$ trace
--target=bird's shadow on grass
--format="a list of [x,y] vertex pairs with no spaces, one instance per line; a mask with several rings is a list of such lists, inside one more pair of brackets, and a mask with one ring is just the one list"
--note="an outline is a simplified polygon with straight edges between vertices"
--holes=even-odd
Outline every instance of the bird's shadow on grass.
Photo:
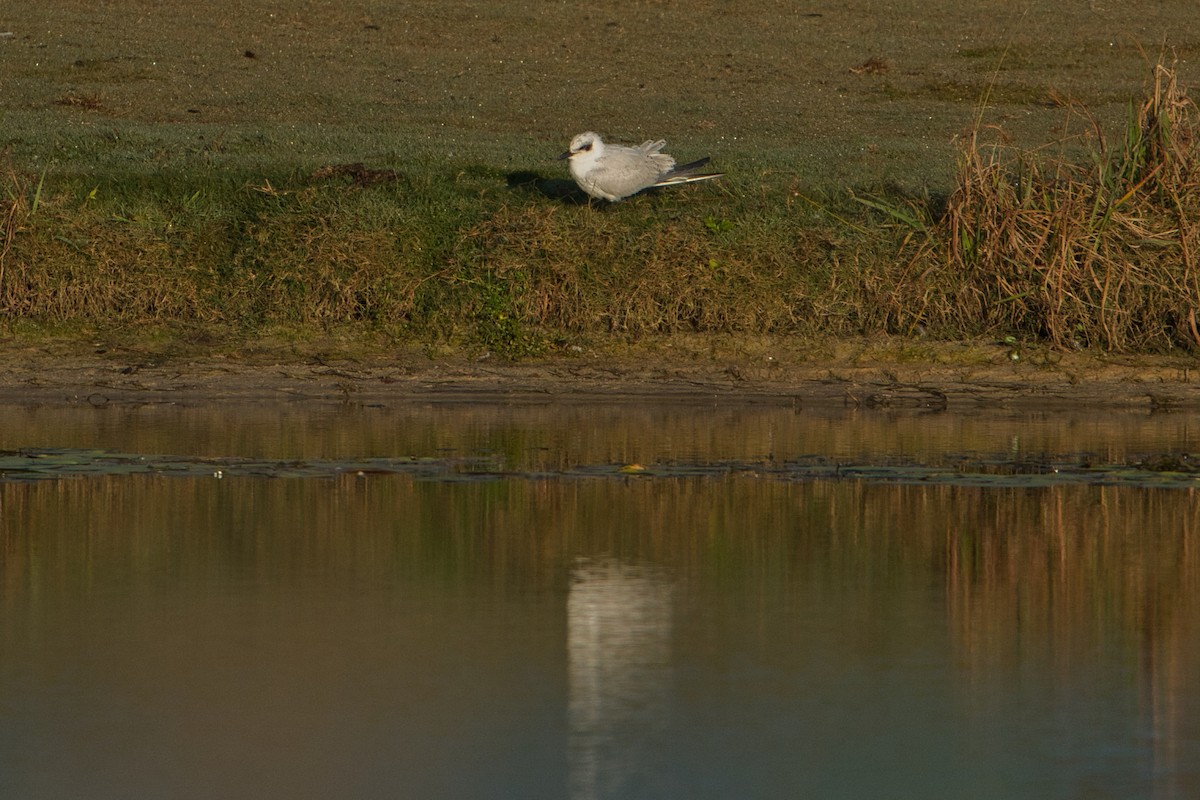
[[[506,175],[506,183],[510,190],[539,195],[546,198],[566,205],[585,206],[601,210],[612,208],[619,204],[590,197],[571,180],[544,177],[532,171],[518,171]],[[649,187],[636,194],[641,196],[657,197],[661,191],[660,187]]]
[[537,194],[549,199],[568,205],[589,205],[590,199],[572,180],[545,178],[535,172],[527,171],[520,171],[507,174],[506,179],[508,187],[513,190]]

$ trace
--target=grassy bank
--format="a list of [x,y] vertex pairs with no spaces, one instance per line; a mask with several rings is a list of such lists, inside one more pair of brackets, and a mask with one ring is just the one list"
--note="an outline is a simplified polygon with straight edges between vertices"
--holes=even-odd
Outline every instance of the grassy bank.
[[512,172],[450,159],[404,173],[336,163],[314,170],[231,169],[217,166],[106,171],[87,175],[51,169],[38,173],[6,165],[0,202],[0,314],[9,327],[76,331],[155,330],[173,335],[254,337],[265,331],[311,332],[337,328],[406,342],[445,343],[518,359],[585,343],[685,332],[822,337],[883,333],[945,340],[981,336],[1145,353],[1200,346],[1195,310],[1200,306],[1200,176],[1197,155],[1200,116],[1169,66],[1157,65],[1145,97],[1133,103],[1124,139],[1110,142],[1085,109],[1063,100],[1063,137],[1047,147],[1026,150],[1004,144],[1002,133],[980,124],[960,142],[957,174],[948,197],[910,197],[883,186],[820,193],[778,172],[731,175],[721,184],[648,194],[608,208],[584,204],[558,171]]

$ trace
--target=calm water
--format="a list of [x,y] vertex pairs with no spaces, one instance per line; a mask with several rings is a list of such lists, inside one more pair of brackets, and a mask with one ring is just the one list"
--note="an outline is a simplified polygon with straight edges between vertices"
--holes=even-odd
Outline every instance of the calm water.
[[[459,404],[384,408],[243,407],[107,409],[0,409],[0,450],[76,448],[215,459],[340,460],[411,457],[434,459],[446,468],[412,475],[330,471],[327,477],[104,475],[0,479],[0,797],[7,798],[443,798],[1191,798],[1200,796],[1200,499],[1184,478],[1171,486],[1061,483],[1009,484],[802,478],[778,466],[807,459],[839,464],[1120,464],[1200,452],[1200,417],[1181,415],[994,416],[796,412],[789,408],[628,405],[496,406]],[[653,474],[623,477],[615,468],[638,461]]]

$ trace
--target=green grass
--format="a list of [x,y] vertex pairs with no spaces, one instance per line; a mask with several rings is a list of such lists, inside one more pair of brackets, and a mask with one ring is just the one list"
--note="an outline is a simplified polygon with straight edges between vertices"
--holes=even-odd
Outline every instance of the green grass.
[[254,137],[212,129],[127,126],[99,138],[62,134],[53,143],[54,162],[40,166],[7,159],[0,196],[0,314],[10,329],[23,323],[86,330],[203,330],[246,339],[277,330],[352,330],[409,343],[448,343],[515,359],[543,355],[570,343],[690,333],[821,338],[885,332],[941,340],[986,336],[1070,346],[1153,352],[1199,344],[1194,311],[1200,304],[1196,109],[1161,64],[1145,101],[1134,109],[1124,143],[1109,145],[1083,111],[1072,106],[1073,135],[1054,147],[1030,150],[984,143],[984,127],[965,140],[949,197],[913,195],[885,181],[832,192],[798,182],[783,150],[740,158],[744,169],[720,182],[648,194],[608,207],[577,202],[563,172],[538,142],[514,136],[413,145],[353,167],[335,156],[345,150],[344,131],[306,141],[267,125]]
[[405,338],[471,341],[510,357],[539,353],[563,335],[639,335],[681,332],[812,333],[829,328],[849,330],[842,306],[830,296],[826,284],[846,279],[840,263],[858,263],[861,249],[880,246],[875,237],[845,227],[825,209],[724,188],[643,197],[612,208],[556,201],[530,188],[509,189],[501,176],[470,169],[409,176],[370,186],[294,173],[264,178],[234,178],[222,172],[126,178],[122,183],[50,179],[36,210],[32,205],[32,176],[9,175],[12,221],[0,305],[9,320],[82,321],[99,326],[181,323],[237,327],[247,333],[264,325],[323,326],[357,324]]

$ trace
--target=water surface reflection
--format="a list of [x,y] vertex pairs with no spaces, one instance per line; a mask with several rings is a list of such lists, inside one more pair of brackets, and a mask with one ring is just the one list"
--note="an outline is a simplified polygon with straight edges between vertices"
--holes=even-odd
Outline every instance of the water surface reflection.
[[0,483],[0,797],[810,797],[1186,798],[1200,795],[1200,495],[1193,489],[1069,485],[1029,488],[786,480],[750,470],[685,477],[555,478],[537,465],[767,458],[772,453],[863,453],[877,434],[885,448],[937,459],[948,450],[1021,447],[1128,454],[1191,447],[1187,417],[1079,421],[1073,435],[1046,420],[909,418],[806,419],[787,410],[599,413],[556,421],[548,410],[479,410],[461,418],[437,408],[429,415],[355,410],[296,424],[312,436],[281,445],[268,415],[239,421],[172,410],[170,425],[146,412],[128,430],[109,418],[25,415],[26,428],[4,427],[4,446],[103,446],[129,451],[337,457],[491,451],[530,469],[476,480],[426,482],[409,475],[344,475],[321,479],[112,476]]
[[905,411],[806,410],[785,405],[725,406],[654,404],[416,404],[391,407],[256,405],[103,407],[0,407],[0,450],[61,447],[110,449],[126,453],[295,459],[308,458],[352,458],[492,454],[517,471],[557,470],[581,464],[641,462],[647,464],[780,461],[818,454],[853,464],[883,458],[929,463],[953,454],[993,454],[1018,458],[1069,454],[1107,463],[1151,453],[1200,453],[1200,414],[1105,413],[1051,414],[1008,413],[940,414]]

